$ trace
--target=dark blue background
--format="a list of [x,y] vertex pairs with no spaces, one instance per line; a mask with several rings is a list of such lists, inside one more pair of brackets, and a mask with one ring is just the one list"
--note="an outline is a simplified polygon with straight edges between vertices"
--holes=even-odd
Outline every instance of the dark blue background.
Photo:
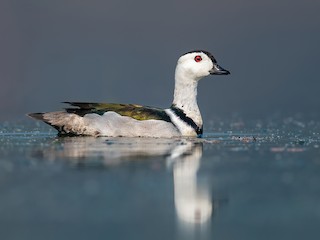
[[299,1],[280,0],[258,1],[249,0],[241,1],[230,0],[222,1],[149,1],[145,0],[127,1],[112,0],[108,1],[96,0],[87,1],[69,0],[1,0],[0,5],[0,120],[8,120],[24,118],[25,113],[60,109],[62,101],[95,101],[134,103],[163,107],[169,106],[172,100],[174,81],[174,72],[176,61],[182,53],[195,49],[205,49],[213,53],[221,66],[231,71],[231,76],[210,77],[202,81],[199,87],[199,104],[205,119],[237,113],[249,118],[266,117],[276,112],[288,114],[297,113],[315,113],[320,107],[319,94],[320,84],[318,74],[320,51],[319,10],[320,2],[311,0]]

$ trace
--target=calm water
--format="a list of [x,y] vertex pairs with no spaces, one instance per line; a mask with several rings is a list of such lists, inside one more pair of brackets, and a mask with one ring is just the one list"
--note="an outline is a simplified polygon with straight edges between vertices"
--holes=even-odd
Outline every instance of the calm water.
[[0,239],[183,239],[317,239],[320,235],[320,123],[315,121],[298,120],[294,118],[286,118],[278,120],[245,122],[236,120],[220,121],[212,123],[203,139],[93,138],[89,137],[57,138],[54,131],[44,125],[28,121],[13,124],[1,123],[0,132]]

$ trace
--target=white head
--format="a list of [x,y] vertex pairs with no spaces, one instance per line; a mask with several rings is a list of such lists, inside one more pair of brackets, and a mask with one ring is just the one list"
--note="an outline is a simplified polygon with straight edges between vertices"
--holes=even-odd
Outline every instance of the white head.
[[231,73],[224,69],[217,64],[217,62],[211,53],[203,50],[197,50],[191,51],[186,53],[180,57],[177,63],[176,72],[176,77],[181,77],[191,79],[197,81],[206,76],[210,75],[226,75]]

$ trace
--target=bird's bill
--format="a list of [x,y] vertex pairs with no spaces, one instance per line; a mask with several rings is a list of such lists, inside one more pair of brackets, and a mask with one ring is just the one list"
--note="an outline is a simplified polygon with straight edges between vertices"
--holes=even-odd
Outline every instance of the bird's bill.
[[211,75],[227,75],[231,73],[227,70],[223,68],[217,64],[214,64],[212,69],[209,71]]

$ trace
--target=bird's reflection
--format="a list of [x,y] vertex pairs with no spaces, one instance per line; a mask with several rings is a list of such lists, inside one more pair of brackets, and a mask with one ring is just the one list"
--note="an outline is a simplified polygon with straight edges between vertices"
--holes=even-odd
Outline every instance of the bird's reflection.
[[43,148],[33,152],[33,157],[55,160],[58,159],[66,159],[74,164],[78,164],[88,166],[92,165],[92,162],[100,167],[111,167],[131,160],[152,159],[159,157],[165,162],[168,169],[173,172],[174,201],[177,218],[180,223],[201,225],[207,223],[211,218],[213,207],[211,197],[208,186],[204,184],[200,185],[197,180],[197,172],[200,166],[203,148],[202,141],[195,139],[158,139],[136,138],[101,138],[85,137],[77,138],[57,138],[54,144],[50,143],[47,148]]
[[210,219],[212,212],[212,204],[207,186],[198,184],[197,177],[197,173],[199,168],[202,155],[202,144],[196,144],[192,142],[187,142],[186,144],[178,146],[172,151],[172,153],[168,159],[174,161],[173,166],[174,192],[174,198],[177,215],[180,220],[186,223],[197,223],[201,224],[206,222]]

